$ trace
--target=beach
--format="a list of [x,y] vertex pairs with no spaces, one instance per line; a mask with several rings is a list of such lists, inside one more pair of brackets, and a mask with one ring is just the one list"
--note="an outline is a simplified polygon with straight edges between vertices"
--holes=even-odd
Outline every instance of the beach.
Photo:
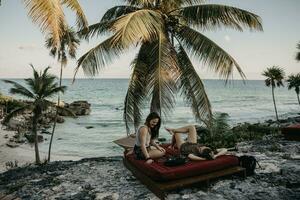
[[[9,141],[9,138],[13,137],[15,131],[11,131],[5,130],[3,126],[1,126],[0,133],[0,173],[1,173],[7,170],[5,164],[8,162],[13,162],[17,161],[18,166],[21,166],[29,163],[33,163],[35,161],[34,146],[26,143],[25,144],[21,144],[17,147],[13,148],[9,147],[5,144]],[[70,156],[57,154],[53,154],[51,155],[51,159],[52,161],[65,160],[78,160],[82,158],[83,157]],[[46,159],[48,155],[47,156],[47,152],[40,151],[40,157],[42,161]]]
[[[62,199],[85,199],[92,200],[117,199],[121,200],[136,199],[147,199],[158,200],[158,198],[149,190],[128,170],[124,167],[121,156],[115,157],[106,157],[88,158],[77,161],[66,161],[52,162],[44,166],[28,166],[21,168],[12,169],[4,173],[0,173],[0,192],[14,195],[22,199],[35,200],[45,199],[49,200]],[[282,138],[277,138],[267,137],[262,140],[256,141],[243,142],[237,145],[239,155],[251,155],[255,156],[259,164],[256,169],[256,173],[252,176],[247,177],[246,179],[236,176],[219,179],[212,181],[208,190],[199,186],[184,188],[168,192],[166,199],[171,200],[193,199],[236,200],[246,199],[269,200],[292,200],[299,199],[300,195],[299,185],[300,183],[300,148],[297,141],[287,141]],[[274,144],[278,146],[274,152]]]

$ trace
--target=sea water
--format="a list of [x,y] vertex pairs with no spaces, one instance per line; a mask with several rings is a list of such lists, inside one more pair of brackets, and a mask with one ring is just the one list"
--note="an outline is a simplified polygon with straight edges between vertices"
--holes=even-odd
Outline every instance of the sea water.
[[[66,79],[62,81],[68,88],[66,93],[62,95],[62,100],[68,103],[78,100],[87,100],[91,105],[91,114],[87,116],[82,116],[75,119],[71,118],[67,118],[63,124],[57,124],[52,151],[56,154],[85,157],[108,156],[122,155],[122,149],[113,143],[112,141],[127,135],[123,118],[123,107],[124,100],[129,83],[128,79],[79,79],[72,85],[72,80]],[[266,87],[263,80],[249,80],[245,82],[239,80],[235,80],[226,85],[224,81],[218,80],[204,80],[206,91],[211,103],[213,112],[224,112],[229,114],[230,118],[230,123],[232,126],[241,122],[262,122],[267,119],[275,119],[271,88]],[[179,93],[176,97],[176,104],[174,109],[168,116],[163,118],[163,124],[159,135],[168,139],[171,138],[163,128],[165,126],[173,128],[189,124],[197,124],[190,108],[184,101],[184,99]],[[275,96],[279,115],[283,117],[295,115],[300,112],[295,91],[283,87],[275,89]],[[10,85],[0,81],[0,88],[1,93],[8,95]],[[40,144],[40,150],[47,152],[49,141],[49,135],[44,135],[48,140]],[[149,106],[143,110],[143,120],[149,112]],[[21,80],[14,80],[18,82],[25,83]],[[93,126],[89,130],[87,126]],[[55,101],[56,97],[51,100]]]

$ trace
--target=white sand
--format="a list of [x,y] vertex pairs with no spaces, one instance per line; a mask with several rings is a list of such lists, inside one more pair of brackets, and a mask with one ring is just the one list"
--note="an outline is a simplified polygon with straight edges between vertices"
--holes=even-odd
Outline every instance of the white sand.
[[[1,173],[7,170],[5,164],[8,162],[13,162],[17,161],[19,166],[29,163],[33,163],[35,160],[34,146],[32,144],[32,146],[28,144],[20,144],[20,146],[15,148],[8,147],[6,144],[9,140],[14,134],[14,131],[9,131],[2,129],[5,127],[0,127],[0,173]],[[64,160],[78,160],[83,159],[80,157],[67,156],[63,155],[51,154],[51,161]],[[47,152],[41,152],[40,150],[40,157],[41,161],[45,160],[47,157]],[[8,138],[4,138],[5,135],[8,135]]]

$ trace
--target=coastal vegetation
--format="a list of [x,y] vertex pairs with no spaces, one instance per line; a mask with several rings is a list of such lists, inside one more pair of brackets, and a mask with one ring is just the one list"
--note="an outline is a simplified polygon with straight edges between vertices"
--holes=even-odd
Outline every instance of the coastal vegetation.
[[295,75],[293,75],[293,74],[289,76],[288,77],[287,81],[288,85],[288,89],[290,90],[294,88],[297,96],[297,99],[300,107],[300,101],[299,97],[300,89],[300,73],[299,73]]
[[271,87],[272,93],[273,102],[276,116],[277,121],[279,121],[278,115],[275,98],[274,93],[274,89],[277,87],[284,86],[283,82],[285,74],[283,69],[277,66],[273,66],[273,67],[268,68],[261,74],[266,77],[265,81],[265,85],[268,87]]
[[297,45],[298,53],[297,51],[296,57],[295,57],[297,61],[300,61],[300,41]]
[[26,104],[21,107],[17,107],[12,111],[5,117],[4,122],[8,121],[14,116],[26,110],[31,110],[33,114],[32,117],[32,132],[34,136],[35,156],[36,164],[41,164],[40,155],[39,157],[38,140],[37,127],[39,119],[42,115],[42,112],[46,110],[49,106],[54,106],[54,104],[47,99],[51,97],[60,92],[65,92],[67,86],[59,86],[56,82],[56,77],[48,73],[49,67],[44,70],[45,71],[38,73],[31,64],[33,71],[33,78],[24,79],[27,87],[23,86],[15,81],[5,80],[5,82],[13,85],[14,86],[10,89],[10,93],[20,95],[32,100],[32,104]]
[[46,36],[52,38],[52,47],[60,50],[61,43],[65,35],[65,31],[68,30],[68,23],[65,16],[63,6],[66,6],[73,11],[76,15],[76,22],[79,29],[86,29],[88,23],[84,13],[78,1],[79,0],[65,0],[61,1],[45,0],[23,0],[27,9],[28,9],[28,14],[34,23],[40,26],[41,31],[46,34]]
[[256,140],[260,140],[269,135],[276,136],[280,131],[277,126],[272,126],[272,120],[268,123],[257,123],[253,124],[247,123],[242,123],[237,125],[233,127],[229,125],[229,121],[230,117],[227,113],[214,113],[212,121],[210,128],[201,127],[197,127],[197,133],[199,137],[198,143],[208,146],[212,147],[213,149],[222,148],[233,148],[240,142]]
[[[63,68],[67,65],[68,60],[68,56],[71,60],[76,58],[76,51],[80,43],[80,41],[75,31],[71,28],[66,28],[68,29],[65,29],[61,38],[60,45],[59,49],[56,47],[55,42],[55,38],[51,37],[46,40],[46,47],[51,50],[50,51],[50,55],[57,58],[57,60],[60,64],[59,87],[60,86],[62,85]],[[58,113],[59,109],[57,107],[56,111],[54,123],[52,129],[51,137],[49,145],[48,156],[48,162],[50,162],[51,154],[51,150],[53,139],[54,134],[56,126]],[[59,107],[60,105],[60,93],[58,93],[57,104]]]
[[241,76],[245,77],[238,63],[223,49],[203,34],[203,30],[214,30],[224,27],[242,31],[247,28],[251,30],[262,30],[261,20],[259,16],[245,10],[229,6],[213,4],[203,4],[203,1],[180,1],[176,0],[164,1],[150,0],[144,1],[140,0],[130,1],[123,5],[113,7],[105,13],[100,22],[89,26],[89,31],[83,30],[79,33],[86,39],[104,34],[111,33],[110,37],[93,48],[83,55],[78,61],[77,72],[81,67],[86,75],[96,75],[100,69],[133,47],[139,47],[139,51],[131,64],[132,73],[124,103],[124,119],[128,134],[130,130],[130,125],[138,126],[141,121],[141,110],[146,99],[150,99],[150,112],[154,111],[167,116],[169,111],[174,107],[175,101],[174,95],[180,90],[186,101],[191,107],[196,120],[209,126],[212,117],[211,106],[201,79],[198,75],[189,57],[202,61],[210,69],[226,80],[231,76],[235,67]]

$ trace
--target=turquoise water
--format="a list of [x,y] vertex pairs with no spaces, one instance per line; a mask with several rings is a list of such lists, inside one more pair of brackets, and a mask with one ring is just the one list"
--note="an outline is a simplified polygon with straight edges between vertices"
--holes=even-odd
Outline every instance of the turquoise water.
[[[87,79],[79,79],[72,85],[70,80],[63,80],[63,84],[68,86],[68,90],[63,96],[63,100],[69,103],[76,100],[88,100],[91,104],[92,113],[88,116],[83,116],[76,119],[67,118],[65,123],[58,124],[53,145],[53,153],[62,154],[73,156],[91,157],[98,156],[110,156],[123,154],[121,149],[111,141],[126,135],[125,126],[123,120],[123,103],[128,85],[128,79],[97,79],[93,80]],[[246,85],[241,81],[233,81],[225,86],[224,81],[216,80],[204,80],[206,90],[212,105],[213,112],[227,112],[230,116],[230,123],[233,125],[240,122],[254,122],[263,121],[267,119],[274,119],[274,111],[271,93],[271,89],[264,86],[264,81],[256,80],[246,81]],[[282,117],[296,114],[300,111],[295,92],[286,88],[276,88],[275,92],[278,112]],[[183,102],[183,98],[178,95],[175,108],[168,118],[164,119],[162,126],[175,127],[188,124],[195,124],[191,109]],[[1,81],[0,84],[0,91],[4,94],[8,94],[9,85]],[[41,145],[41,150],[46,152],[48,147],[48,141],[44,141]],[[169,137],[169,135],[161,128],[161,136]],[[145,118],[149,110],[145,108],[144,112]],[[94,128],[86,130],[85,126],[93,126]],[[21,82],[21,80],[15,80]]]

